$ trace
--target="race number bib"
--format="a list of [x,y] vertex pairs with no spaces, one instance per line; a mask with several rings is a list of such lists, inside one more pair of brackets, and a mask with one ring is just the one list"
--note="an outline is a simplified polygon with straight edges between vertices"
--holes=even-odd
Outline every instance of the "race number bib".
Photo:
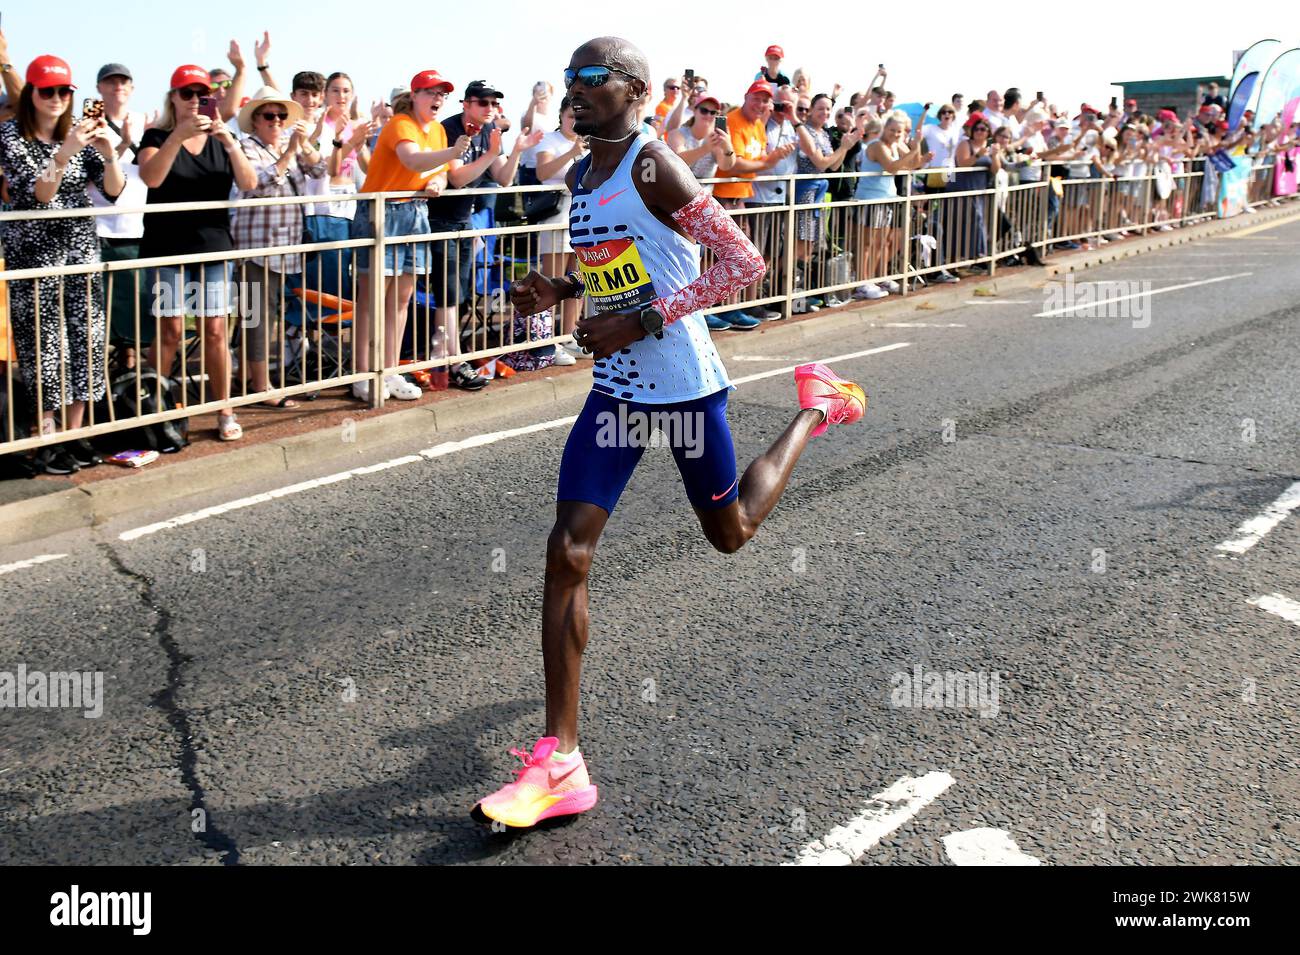
[[596,314],[647,307],[656,298],[651,278],[647,273],[634,240],[630,238],[620,238],[602,242],[593,246],[574,248],[585,285],[585,292]]

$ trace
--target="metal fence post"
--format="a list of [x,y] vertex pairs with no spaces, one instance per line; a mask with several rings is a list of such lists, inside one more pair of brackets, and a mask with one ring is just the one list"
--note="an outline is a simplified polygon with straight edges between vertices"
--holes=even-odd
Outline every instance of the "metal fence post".
[[912,198],[913,174],[909,173],[905,177],[903,240],[902,296],[907,296],[909,289],[909,277],[911,258],[910,254],[911,244],[911,228],[913,208]]
[[795,225],[796,213],[794,208],[797,182],[793,173],[788,181],[785,248],[783,257],[785,265],[785,314],[787,318],[793,315],[793,303],[795,283],[795,252],[796,230]]
[[370,341],[364,344],[369,348],[372,379],[370,383],[370,403],[372,408],[382,408],[384,403],[383,388],[384,370],[385,304],[384,258],[385,250],[385,201],[378,193],[373,200],[374,205],[373,212],[374,229],[373,244],[371,251],[370,276],[371,281],[370,296],[371,319],[370,326]]

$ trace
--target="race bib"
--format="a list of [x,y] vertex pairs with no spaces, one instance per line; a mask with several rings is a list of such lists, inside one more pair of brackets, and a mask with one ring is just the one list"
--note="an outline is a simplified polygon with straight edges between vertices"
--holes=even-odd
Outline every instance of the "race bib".
[[656,298],[651,278],[647,273],[634,240],[630,238],[620,238],[602,242],[592,246],[574,248],[585,287],[585,292],[596,314],[646,307]]

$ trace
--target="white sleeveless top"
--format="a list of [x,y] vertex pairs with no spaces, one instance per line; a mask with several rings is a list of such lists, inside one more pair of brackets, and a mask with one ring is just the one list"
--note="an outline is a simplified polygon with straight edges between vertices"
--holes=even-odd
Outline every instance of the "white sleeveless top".
[[[595,192],[580,185],[590,165],[590,155],[579,161],[569,216],[570,238],[585,284],[588,315],[644,308],[656,299],[673,294],[699,278],[700,247],[661,223],[644,205],[631,175],[642,148],[654,139],[641,132],[632,142],[616,170]],[[592,389],[625,401],[654,404],[690,401],[733,387],[713,343],[703,315],[697,311],[665,327],[660,334],[637,341],[610,358],[594,362]]]

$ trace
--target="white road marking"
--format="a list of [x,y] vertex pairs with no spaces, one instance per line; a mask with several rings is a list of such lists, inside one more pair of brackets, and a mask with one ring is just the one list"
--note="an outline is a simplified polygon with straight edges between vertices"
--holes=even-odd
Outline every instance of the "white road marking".
[[964,328],[969,326],[964,324],[952,323],[935,323],[913,322],[888,322],[881,324],[881,327],[898,328]]
[[954,783],[953,777],[946,772],[934,771],[919,778],[904,777],[882,792],[872,797],[870,805],[846,825],[835,828],[820,840],[811,842],[800,849],[795,865],[849,865],[881,840],[910,820]]
[[1300,482],[1296,482],[1287,488],[1278,499],[1266,507],[1262,513],[1246,521],[1237,528],[1234,537],[1216,546],[1216,550],[1231,555],[1241,555],[1254,546],[1275,527],[1288,517],[1291,511],[1300,506]]
[[1179,290],[1221,282],[1253,275],[1253,272],[1244,272],[1194,282],[1190,282],[1136,293],[1124,296],[1112,297],[1107,297],[1102,301],[1091,301],[1084,304],[1041,312],[1031,317],[1055,317],[1086,309],[1104,308],[1114,303],[1136,298],[1142,298]]
[[[824,364],[834,363],[886,352],[911,346],[911,342],[901,342],[869,349],[820,359],[811,359],[809,363],[814,362]],[[798,365],[790,365],[785,367],[753,374],[732,380],[737,385],[793,372]]]
[[1248,603],[1268,612],[1276,615],[1300,628],[1300,602],[1295,601],[1280,594],[1276,593],[1249,598]]
[[1015,842],[1005,830],[990,828],[977,828],[944,836],[941,841],[950,860],[957,866],[1041,866],[1041,861],[1021,851]]
[[0,575],[7,574],[19,570],[62,558],[68,556],[65,554],[47,554],[3,565],[0,565]]
[[[571,425],[578,416],[573,415],[521,427],[475,435],[462,440],[442,443],[413,454],[332,474],[180,515],[174,518],[122,532],[118,539],[128,541],[170,529],[352,478],[492,444],[511,438]],[[825,363],[848,360],[907,347],[912,343],[903,342],[816,360]],[[732,380],[737,385],[793,372],[797,365],[790,365]]]

